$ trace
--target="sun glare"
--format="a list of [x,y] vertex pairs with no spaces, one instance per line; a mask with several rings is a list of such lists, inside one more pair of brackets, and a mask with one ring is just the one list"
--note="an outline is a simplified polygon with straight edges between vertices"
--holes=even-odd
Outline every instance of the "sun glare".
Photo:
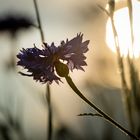
[[[120,9],[116,11],[115,11],[114,15],[114,19],[116,30],[117,30],[119,43],[121,55],[126,56],[128,55],[128,50],[132,50],[133,47],[133,51],[129,52],[132,53],[129,55],[133,56],[132,55],[136,58],[138,58],[140,54],[140,20],[140,2],[136,1],[133,1],[133,21],[134,39],[134,43],[132,47],[132,43],[131,38],[130,25],[128,8],[126,7]],[[109,47],[113,52],[117,52],[116,51],[114,40],[112,28],[110,19],[108,19],[106,26],[106,41]]]

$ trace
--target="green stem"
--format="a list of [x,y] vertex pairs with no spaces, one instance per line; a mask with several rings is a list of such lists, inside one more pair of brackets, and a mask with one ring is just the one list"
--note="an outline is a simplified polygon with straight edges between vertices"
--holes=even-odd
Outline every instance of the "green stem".
[[129,131],[123,127],[117,122],[114,120],[108,115],[99,108],[94,104],[87,99],[79,90],[75,85],[72,80],[69,76],[67,76],[65,77],[67,82],[69,85],[77,95],[89,105],[94,109],[101,115],[109,122],[112,124],[127,135],[128,135],[132,138],[136,140],[140,140],[139,138]]
[[[48,120],[47,131],[48,135],[47,140],[51,140],[52,138],[52,113],[51,100],[50,87],[48,83],[46,86],[46,99],[48,103]],[[43,31],[41,22],[38,8],[36,0],[33,0],[36,14],[37,19],[38,23],[38,27],[39,29],[42,42],[46,41],[45,40],[44,34]]]

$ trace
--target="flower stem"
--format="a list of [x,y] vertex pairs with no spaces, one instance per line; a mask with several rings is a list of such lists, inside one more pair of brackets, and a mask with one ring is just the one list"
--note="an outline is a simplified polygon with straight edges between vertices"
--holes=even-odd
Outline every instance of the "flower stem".
[[[48,137],[47,137],[47,140],[51,140],[51,137],[52,137],[52,108],[51,108],[51,94],[50,94],[50,86],[47,83],[46,90],[47,92],[46,92],[46,98],[48,103],[48,132],[47,133],[48,133]],[[47,94],[48,93],[48,94]]]
[[[50,87],[48,83],[46,86],[46,99],[48,103],[48,120],[47,129],[47,133],[48,135],[47,140],[51,140],[52,136],[52,113],[51,100]],[[42,44],[45,40],[43,31],[41,22],[38,8],[36,0],[33,0],[36,14],[37,19],[38,23],[38,27],[39,29],[42,42]]]
[[67,82],[69,85],[77,95],[89,105],[94,109],[102,116],[109,122],[119,129],[120,130],[127,135],[128,135],[132,138],[136,140],[140,140],[139,138],[129,131],[123,127],[117,122],[114,120],[108,115],[99,108],[94,104],[87,99],[79,90],[75,85],[72,80],[69,76],[67,76],[65,77]]
[[41,22],[38,8],[36,0],[32,0],[34,1],[34,5],[37,19],[38,24],[38,28],[39,28],[42,42],[44,42],[45,38],[44,37],[42,26]]

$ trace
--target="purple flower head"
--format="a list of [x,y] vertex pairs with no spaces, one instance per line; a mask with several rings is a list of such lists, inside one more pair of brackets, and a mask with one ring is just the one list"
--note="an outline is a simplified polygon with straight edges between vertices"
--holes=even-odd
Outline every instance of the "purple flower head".
[[83,70],[82,66],[85,66],[86,64],[85,59],[87,58],[83,55],[88,51],[88,47],[89,41],[82,42],[83,34],[78,34],[76,37],[69,41],[67,40],[66,42],[62,41],[60,45],[57,47],[56,47],[53,42],[50,46],[46,43],[43,44],[43,49],[38,49],[37,47],[24,49],[23,48],[17,56],[17,57],[19,60],[17,63],[17,65],[19,65],[26,69],[29,74],[25,74],[21,72],[19,72],[23,75],[30,76],[32,76],[34,80],[39,81],[43,83],[51,83],[54,81],[58,83],[60,81],[61,81],[60,77],[65,77],[69,72],[69,68],[72,72],[73,69],[79,69]]
[[85,54],[88,50],[88,48],[89,40],[88,40],[84,42],[82,42],[83,36],[83,34],[77,34],[77,36],[71,40],[69,42],[67,38],[66,42],[62,41],[61,44],[62,51],[61,54],[61,58],[62,60],[66,60],[67,62],[67,64],[69,68],[71,71],[76,68],[77,69],[85,70],[81,67],[87,65],[85,61],[86,57],[84,56],[84,52]]

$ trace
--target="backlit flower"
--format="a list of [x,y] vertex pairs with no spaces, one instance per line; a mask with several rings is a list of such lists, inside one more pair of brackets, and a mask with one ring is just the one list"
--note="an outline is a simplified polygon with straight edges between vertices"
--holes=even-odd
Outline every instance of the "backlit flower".
[[86,57],[84,56],[84,52],[85,54],[88,50],[88,48],[89,40],[88,40],[84,42],[82,42],[83,36],[83,34],[78,34],[77,37],[76,37],[69,41],[67,40],[66,42],[62,41],[61,44],[61,46],[62,52],[60,52],[62,61],[63,60],[66,60],[69,68],[71,71],[76,68],[77,69],[85,70],[81,67],[87,65],[85,61]]
[[46,43],[43,44],[43,49],[39,49],[36,47],[32,48],[22,49],[18,55],[17,56],[19,60],[17,63],[17,65],[19,65],[25,68],[29,74],[20,73],[23,75],[30,76],[32,76],[34,80],[39,81],[43,83],[51,83],[54,81],[58,83],[60,80],[61,82],[60,77],[65,77],[70,72],[67,70],[79,69],[83,70],[83,67],[81,67],[86,65],[85,59],[87,58],[83,55],[88,51],[88,47],[89,41],[82,42],[83,35],[82,34],[78,34],[76,37],[69,41],[67,40],[66,42],[62,41],[60,45],[57,47],[56,47],[53,42],[50,46]]

